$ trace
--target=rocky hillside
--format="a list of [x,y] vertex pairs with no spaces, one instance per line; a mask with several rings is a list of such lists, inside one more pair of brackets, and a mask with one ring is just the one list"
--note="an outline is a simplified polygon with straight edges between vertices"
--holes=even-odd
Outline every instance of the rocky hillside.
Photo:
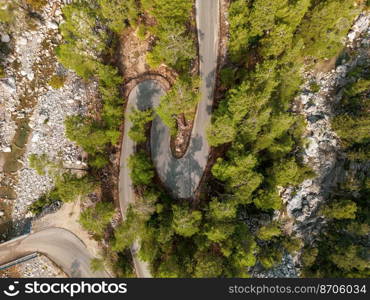
[[[274,219],[285,219],[285,230],[303,239],[306,245],[312,245],[318,237],[327,221],[325,217],[319,213],[319,209],[327,200],[328,196],[346,176],[351,170],[361,168],[361,164],[353,164],[348,168],[344,169],[345,158],[341,146],[341,141],[330,125],[335,112],[335,104],[342,98],[343,88],[350,79],[346,75],[358,65],[369,60],[370,32],[370,16],[367,12],[358,17],[346,39],[346,47],[343,51],[347,55],[341,55],[337,60],[334,66],[328,71],[315,68],[310,72],[305,73],[305,82],[300,93],[295,100],[294,111],[305,116],[307,127],[305,133],[306,144],[303,156],[303,161],[314,170],[316,174],[314,178],[304,180],[298,188],[291,187],[283,190],[281,195],[286,205],[286,212],[276,212]],[[288,254],[283,257],[281,264],[274,268],[266,271],[259,268],[254,269],[254,277],[296,277],[300,275],[301,262],[298,254],[293,257]],[[326,61],[329,68],[333,61]]]
[[[370,14],[361,14],[356,21],[351,31],[348,35],[346,45],[348,56],[344,59],[339,58],[335,68],[328,72],[306,73],[306,82],[302,92],[297,99],[296,110],[304,115],[308,124],[305,136],[308,142],[305,152],[304,161],[311,166],[318,176],[312,179],[305,180],[300,187],[293,195],[289,189],[282,195],[287,203],[288,214],[296,220],[292,230],[306,239],[313,239],[320,229],[320,224],[326,220],[316,215],[318,205],[324,201],[329,191],[344,177],[343,160],[339,139],[336,134],[331,128],[330,122],[335,112],[333,107],[342,97],[342,88],[348,81],[347,74],[364,60],[369,60],[370,32],[369,24],[370,20]],[[318,91],[313,90],[314,86]]]

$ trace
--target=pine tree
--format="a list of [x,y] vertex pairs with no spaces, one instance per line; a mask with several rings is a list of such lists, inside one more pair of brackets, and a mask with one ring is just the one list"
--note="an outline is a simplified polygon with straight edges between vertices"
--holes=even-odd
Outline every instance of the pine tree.
[[146,125],[153,120],[154,117],[153,112],[151,109],[143,111],[138,111],[140,110],[133,109],[129,116],[131,123],[132,121],[132,126],[130,129],[129,133],[129,137],[134,141],[138,143],[142,143],[146,141],[147,140],[146,133]]
[[173,219],[172,226],[176,233],[182,236],[186,237],[190,237],[196,233],[200,230],[199,226],[200,226],[202,218],[202,213],[199,211],[191,211],[187,205],[177,205],[173,204],[172,207],[173,215]]
[[335,201],[328,204],[323,207],[321,211],[322,214],[329,218],[340,219],[354,219],[356,216],[357,207],[356,203],[350,200],[341,200],[339,201]]
[[128,163],[128,166],[130,170],[130,175],[134,185],[149,185],[152,181],[153,176],[154,178],[154,169],[152,164],[150,160],[145,152],[141,151],[134,154],[130,156]]
[[98,236],[102,236],[108,224],[110,223],[115,212],[112,203],[103,202],[99,202],[94,206],[88,208],[83,211],[80,216],[79,222],[84,229],[93,233]]
[[269,240],[282,234],[282,232],[278,224],[274,222],[267,225],[260,227],[257,234],[257,237],[262,240]]

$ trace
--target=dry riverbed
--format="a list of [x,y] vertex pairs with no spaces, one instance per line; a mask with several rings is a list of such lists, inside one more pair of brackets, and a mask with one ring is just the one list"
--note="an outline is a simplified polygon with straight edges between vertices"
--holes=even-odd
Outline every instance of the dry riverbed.
[[[85,159],[86,155],[73,143],[66,138],[65,133],[64,121],[67,116],[78,114],[83,115],[87,113],[92,98],[96,91],[95,83],[86,84],[73,73],[63,68],[56,60],[54,49],[61,42],[62,38],[58,32],[59,23],[63,20],[59,0],[50,0],[41,13],[41,21],[37,19],[30,21],[21,15],[17,17],[17,23],[8,31],[3,31],[0,27],[0,36],[8,45],[11,51],[6,58],[5,69],[5,75],[0,81],[0,242],[7,239],[29,231],[32,223],[35,230],[51,226],[63,227],[70,230],[80,237],[94,255],[99,254],[99,246],[88,233],[84,232],[78,222],[82,204],[79,202],[64,205],[58,210],[52,214],[46,214],[42,217],[35,220],[33,215],[28,212],[28,207],[44,193],[53,188],[53,180],[47,176],[40,176],[29,165],[28,158],[30,154],[47,154],[50,159],[61,161],[67,167],[82,169],[86,167]],[[37,276],[46,277],[53,277],[60,273],[53,271],[42,272],[43,270],[56,268],[45,258],[37,258],[31,262],[23,264],[16,268],[21,277]],[[63,76],[66,80],[63,87],[56,89],[52,88],[48,83],[52,75]]]

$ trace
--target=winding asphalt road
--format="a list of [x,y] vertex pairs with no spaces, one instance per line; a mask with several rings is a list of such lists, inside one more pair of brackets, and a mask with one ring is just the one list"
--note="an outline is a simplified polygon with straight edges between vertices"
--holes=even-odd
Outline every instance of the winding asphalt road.
[[177,198],[191,198],[198,186],[207,164],[210,148],[206,136],[206,129],[210,123],[211,118],[217,63],[218,52],[219,20],[219,0],[198,0],[196,3],[196,11],[198,31],[199,47],[201,86],[201,100],[198,106],[190,142],[186,153],[180,160],[173,157],[170,147],[170,134],[168,128],[163,124],[159,118],[155,119],[152,125],[151,138],[151,144],[152,158],[160,178],[169,191]]
[[[168,129],[157,116],[153,121],[151,131],[151,145],[152,159],[161,180],[168,190],[175,198],[191,198],[198,186],[207,164],[210,148],[206,136],[206,129],[210,123],[211,117],[216,75],[218,52],[219,24],[219,0],[196,0],[196,18],[198,31],[201,85],[201,100],[198,106],[189,146],[184,156],[180,160],[173,157],[170,147],[170,134]],[[135,151],[135,143],[129,138],[128,133],[132,125],[128,118],[133,108],[143,110],[157,106],[164,91],[158,82],[151,80],[140,82],[131,92],[128,101],[125,117],[125,126],[121,156],[120,177],[119,185],[121,213],[124,217],[128,204],[135,202],[135,195],[127,164],[128,159]],[[136,255],[139,249],[138,240],[131,248],[137,275],[141,277],[151,277],[147,263],[140,260]]]
[[54,227],[40,231],[14,239],[0,245],[0,265],[1,265],[25,256],[29,254],[37,252],[45,255],[63,270],[68,276],[73,278],[80,277],[84,278],[93,277],[99,277],[103,278],[109,276],[106,272],[102,271],[93,272],[90,268],[90,262],[93,257],[89,252],[85,245],[78,237],[68,230]]
[[[170,133],[158,117],[153,121],[151,133],[151,142],[152,158],[158,173],[164,184],[173,195],[178,198],[191,198],[199,184],[201,178],[206,166],[210,148],[207,142],[205,130],[210,122],[216,74],[219,27],[219,0],[196,0],[196,15],[198,31],[200,63],[200,73],[202,81],[201,90],[201,100],[198,106],[190,142],[186,153],[180,160],[173,157],[170,148]],[[82,241],[70,231],[60,228],[51,228],[20,237],[0,245],[0,265],[36,252],[46,255],[64,271],[69,277],[110,277],[105,271],[93,272],[90,268],[91,255]],[[127,136],[131,126],[128,116],[134,107],[141,110],[157,106],[165,90],[155,81],[144,81],[136,86],[130,94],[126,114],[126,119],[121,159],[121,167],[119,187],[121,212],[124,216],[129,204],[135,200],[135,196],[126,161],[135,150],[135,143]],[[140,260],[137,255],[140,246],[137,240],[131,248],[135,266],[138,277],[151,277],[147,263]]]

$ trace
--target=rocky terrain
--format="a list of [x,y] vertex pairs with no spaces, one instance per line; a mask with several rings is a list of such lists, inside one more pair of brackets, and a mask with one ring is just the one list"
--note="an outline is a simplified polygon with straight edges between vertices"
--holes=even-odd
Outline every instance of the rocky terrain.
[[[297,97],[294,109],[297,113],[304,115],[307,122],[307,126],[304,138],[307,142],[303,155],[303,161],[312,168],[317,175],[313,178],[306,180],[297,188],[286,188],[281,195],[286,206],[286,213],[277,212],[274,218],[286,220],[286,230],[291,233],[302,238],[307,243],[311,243],[319,233],[326,220],[317,214],[319,206],[324,202],[329,191],[344,178],[345,172],[343,168],[344,157],[340,147],[340,141],[331,128],[330,121],[334,114],[333,108],[335,103],[342,98],[342,88],[347,82],[346,74],[361,61],[369,59],[370,35],[370,15],[364,13],[358,17],[347,37],[346,46],[349,57],[340,61],[338,65],[328,72],[306,72],[305,81],[301,92]],[[253,277],[299,277],[299,255],[293,257],[286,253],[280,265],[270,270],[263,270],[257,266],[253,271]],[[313,90],[312,86],[316,86],[318,90]]]
[[[0,189],[7,191],[0,194],[0,203],[12,208],[11,212],[0,210],[0,224],[6,222],[5,217],[12,218],[12,235],[15,236],[28,231],[32,216],[28,211],[28,207],[44,193],[53,187],[52,179],[47,176],[41,176],[29,167],[28,158],[31,153],[47,154],[51,160],[61,160],[66,167],[84,168],[83,155],[82,151],[65,137],[64,119],[69,115],[86,113],[91,91],[96,90],[93,84],[88,85],[81,80],[73,73],[63,68],[57,61],[54,50],[61,40],[58,30],[58,24],[63,21],[58,1],[48,1],[47,5],[40,14],[40,18],[33,20],[32,26],[28,23],[15,25],[11,32],[0,32],[2,41],[7,43],[11,51],[6,58],[5,67],[5,75],[0,81]],[[42,277],[55,276],[55,271],[44,271],[50,263],[44,259],[38,259],[37,262],[28,263],[19,269],[22,275],[33,277],[34,271]],[[62,76],[66,80],[62,88],[54,88],[49,85],[49,80],[54,75]]]
[[[338,62],[337,66],[329,72],[306,73],[306,82],[301,93],[297,99],[296,111],[304,115],[307,121],[307,128],[305,137],[308,142],[302,159],[319,175],[304,181],[296,191],[291,188],[284,191],[282,196],[287,206],[287,214],[293,221],[291,231],[302,238],[310,245],[325,224],[325,219],[317,214],[319,206],[324,203],[328,194],[345,176],[346,172],[343,168],[344,160],[340,145],[340,141],[331,128],[330,121],[334,114],[333,108],[335,103],[342,98],[342,88],[348,81],[347,74],[356,66],[365,60],[369,60],[370,34],[370,15],[361,13],[347,37],[346,46],[347,57]],[[299,273],[299,256],[290,259],[290,264],[283,264],[272,273],[276,275],[282,272],[293,271],[286,277],[293,277]],[[312,83],[317,83],[318,91],[312,91]],[[292,268],[293,263],[298,269]],[[350,166],[349,169],[357,167]]]
[[38,175],[35,170],[29,168],[27,158],[32,153],[42,154],[46,153],[51,158],[57,160],[61,160],[69,166],[82,168],[85,164],[81,159],[82,152],[76,146],[66,139],[64,132],[64,120],[66,116],[78,113],[83,113],[86,97],[84,88],[81,82],[70,73],[68,81],[62,89],[48,91],[45,95],[40,98],[30,119],[29,125],[32,130],[24,157],[24,167],[19,171],[18,180],[18,184],[14,187],[17,194],[17,198],[14,206],[13,215],[13,220],[23,219],[27,211],[27,207],[43,193],[51,188],[53,184],[50,178]]
[[[325,73],[306,73],[307,80],[302,92],[298,97],[296,110],[303,114],[308,122],[305,137],[308,142],[303,157],[304,161],[319,175],[314,178],[304,181],[294,194],[291,189],[286,190],[283,197],[287,204],[287,211],[289,216],[294,217],[293,231],[302,237],[313,239],[320,229],[321,223],[326,222],[316,215],[318,205],[324,201],[327,194],[343,177],[343,158],[340,147],[340,141],[331,128],[330,121],[334,114],[333,105],[342,98],[342,88],[347,82],[346,74],[363,60],[369,60],[370,34],[370,14],[361,14],[356,21],[351,31],[348,35],[346,44],[348,52],[348,59],[342,59],[332,71]],[[319,88],[318,92],[311,91],[312,82],[315,82]]]
[[38,256],[26,262],[22,263],[17,266],[18,270],[22,275],[23,278],[66,278],[67,276],[51,261],[47,257],[42,255],[38,255]]
[[[43,42],[47,39],[55,38],[60,40],[61,36],[57,34],[58,22],[62,22],[61,11],[56,11],[52,17],[53,0],[49,2],[39,18],[49,21],[41,21],[37,19],[32,19],[32,24],[17,24],[15,31],[9,32],[1,32],[1,40],[10,46],[12,53],[6,57],[5,70],[6,75],[0,80],[1,109],[0,130],[1,134],[0,139],[0,152],[11,152],[11,143],[15,133],[16,127],[14,118],[23,118],[29,111],[29,107],[24,107],[22,111],[17,109],[21,103],[21,98],[26,94],[30,96],[36,94],[41,94],[46,92],[46,87],[42,86],[38,86],[30,90],[31,85],[35,82],[35,72],[37,68],[36,64],[42,64],[46,57],[53,55],[47,49],[43,49]],[[19,20],[22,22],[28,22],[25,20]]]
[[0,278],[16,278],[20,277],[27,278],[63,278],[68,277],[60,270],[61,269],[57,266],[45,256],[40,254],[35,257],[29,260],[1,271],[0,272]]

